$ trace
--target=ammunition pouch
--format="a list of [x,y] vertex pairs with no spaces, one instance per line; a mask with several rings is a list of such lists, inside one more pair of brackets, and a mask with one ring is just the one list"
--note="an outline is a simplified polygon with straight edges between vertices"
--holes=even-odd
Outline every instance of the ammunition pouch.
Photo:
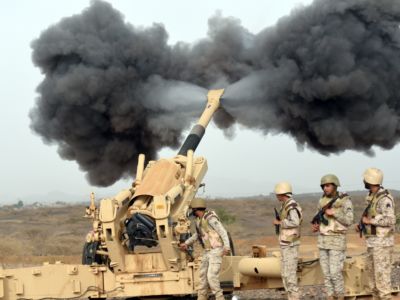
[[126,231],[128,235],[129,239],[129,244],[128,246],[129,250],[133,251],[135,247],[141,245],[149,247],[153,247],[158,244],[156,232],[156,228],[155,221],[151,217],[138,213],[134,213],[131,218],[125,220]]
[[376,235],[376,226],[375,225],[371,225],[371,235]]
[[299,240],[300,238],[300,228],[298,227],[294,228],[286,229],[281,229],[280,240],[280,244],[283,245],[290,244]]
[[366,225],[366,237],[374,236],[381,237],[387,237],[393,235],[394,231],[392,227],[384,227],[372,225]]

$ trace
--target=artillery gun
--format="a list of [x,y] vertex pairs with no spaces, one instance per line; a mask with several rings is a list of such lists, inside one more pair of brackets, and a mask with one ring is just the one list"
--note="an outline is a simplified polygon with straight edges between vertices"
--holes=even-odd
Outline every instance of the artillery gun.
[[160,275],[166,276],[174,276],[187,267],[186,261],[178,247],[179,241],[186,239],[190,232],[190,223],[187,212],[191,201],[194,197],[207,171],[207,160],[203,157],[194,157],[194,151],[197,147],[213,114],[218,108],[223,90],[214,90],[209,92],[207,105],[197,124],[193,128],[180,149],[178,155],[170,159],[161,159],[157,161],[150,161],[144,169],[145,156],[140,154],[138,160],[136,178],[131,189],[122,191],[113,198],[102,200],[98,212],[95,207],[92,199],[88,214],[94,218],[92,232],[88,235],[82,262],[87,265],[94,262],[107,264],[112,271],[116,274],[127,272],[145,272],[150,271],[141,263],[147,261],[152,262],[152,270],[174,272]]
[[[81,265],[64,264],[60,262],[36,267],[13,269],[0,269],[0,299],[65,299],[88,298],[96,299],[117,298],[186,298],[195,295],[199,278],[198,274],[201,257],[194,259],[186,253],[180,251],[178,245],[190,235],[189,205],[200,187],[207,170],[207,160],[203,157],[195,157],[194,153],[213,115],[218,109],[224,90],[213,90],[208,92],[208,100],[204,111],[179,150],[178,155],[172,158],[149,161],[145,168],[145,157],[142,153],[138,159],[136,178],[132,186],[111,198],[102,199],[98,208],[92,193],[90,206],[86,210],[86,217],[92,218],[92,229],[86,238]],[[253,246],[253,257],[237,256],[225,256],[223,260],[220,277],[221,285],[227,294],[235,290],[278,288],[283,288],[280,272],[280,252],[268,252],[265,246]],[[369,294],[365,269],[365,259],[362,255],[346,259],[344,272],[346,284],[346,296],[353,297]],[[298,275],[300,285],[309,285],[322,284],[323,277],[317,259],[299,260]]]

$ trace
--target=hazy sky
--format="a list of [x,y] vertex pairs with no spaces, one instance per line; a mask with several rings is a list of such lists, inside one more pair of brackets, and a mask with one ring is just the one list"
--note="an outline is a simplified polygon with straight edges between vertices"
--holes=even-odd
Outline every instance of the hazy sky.
[[[0,134],[1,138],[0,173],[0,202],[9,202],[19,198],[28,200],[30,195],[44,195],[56,191],[86,197],[92,190],[104,196],[113,194],[119,190],[130,185],[130,181],[121,181],[108,189],[100,189],[90,186],[75,162],[63,160],[58,156],[56,146],[45,145],[39,136],[33,134],[29,127],[30,121],[28,114],[37,96],[35,89],[42,79],[40,71],[32,65],[30,43],[44,30],[64,17],[79,13],[89,5],[89,1],[16,0],[3,2],[1,6],[0,33],[2,40],[0,51],[1,82],[0,95]],[[202,142],[197,151],[197,155],[205,156],[209,162],[209,170],[205,180],[206,184],[205,196],[246,196],[270,193],[275,183],[282,180],[287,180],[293,183],[295,192],[307,192],[318,191],[320,177],[326,173],[336,173],[342,181],[343,190],[362,189],[361,175],[365,168],[372,166],[381,168],[385,174],[385,185],[389,188],[400,189],[400,181],[398,173],[400,150],[399,146],[387,152],[377,149],[374,158],[350,151],[337,155],[325,156],[309,150],[300,151],[292,139],[284,135],[272,136],[264,136],[256,132],[237,128],[235,137],[228,141],[216,127],[210,125]],[[126,21],[136,26],[149,26],[154,22],[163,23],[169,34],[171,44],[177,41],[193,42],[207,35],[207,19],[219,10],[223,16],[233,16],[241,19],[243,26],[255,33],[268,26],[272,26],[279,18],[287,14],[297,5],[306,5],[312,1],[289,0],[279,1],[261,1],[257,0],[235,1],[220,0],[206,1],[149,0],[145,1],[110,1],[114,7],[125,15]],[[164,149],[159,156],[173,156],[177,150]]]

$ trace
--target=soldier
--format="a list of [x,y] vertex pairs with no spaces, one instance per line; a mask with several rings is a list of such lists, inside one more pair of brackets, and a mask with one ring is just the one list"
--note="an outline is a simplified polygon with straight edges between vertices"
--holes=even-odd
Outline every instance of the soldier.
[[346,233],[349,227],[353,222],[353,210],[352,203],[349,196],[345,193],[339,193],[337,189],[340,185],[339,179],[334,174],[329,174],[322,177],[320,185],[323,191],[323,196],[319,201],[318,209],[321,217],[320,220],[313,219],[312,231],[319,232],[318,241],[318,245],[320,256],[320,265],[324,276],[326,290],[327,288],[328,299],[344,299],[344,281],[342,272],[344,265],[346,245]]
[[297,283],[298,250],[300,243],[300,227],[302,220],[302,211],[300,206],[292,197],[292,188],[289,182],[280,182],[275,187],[274,191],[278,200],[281,202],[281,206],[279,214],[279,220],[277,217],[272,223],[279,228],[279,238],[281,254],[281,272],[283,284],[285,289],[288,294],[288,300],[296,300],[300,299],[299,290]]
[[191,203],[191,208],[196,218],[196,233],[190,238],[180,245],[181,250],[185,251],[189,245],[193,244],[197,240],[199,241],[204,250],[202,257],[199,278],[200,276],[200,283],[198,289],[198,300],[208,300],[208,286],[214,295],[216,300],[224,300],[223,291],[220,286],[219,276],[222,260],[222,256],[229,254],[231,250],[228,235],[215,212],[211,210],[206,210],[206,204],[204,199],[195,198]]
[[365,225],[365,232],[367,248],[367,266],[369,277],[369,283],[374,299],[391,299],[391,260],[394,243],[394,228],[396,221],[394,210],[394,201],[392,196],[387,189],[382,188],[383,176],[383,172],[375,168],[369,168],[364,173],[363,177],[365,188],[369,190],[366,200],[368,205],[362,218],[361,224]]

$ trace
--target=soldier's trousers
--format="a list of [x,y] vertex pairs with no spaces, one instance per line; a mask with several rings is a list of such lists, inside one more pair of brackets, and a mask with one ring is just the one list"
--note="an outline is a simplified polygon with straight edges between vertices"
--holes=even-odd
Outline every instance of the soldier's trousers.
[[285,247],[281,247],[281,271],[282,279],[284,287],[288,294],[288,300],[296,300],[300,299],[299,290],[297,283],[297,277],[298,255],[298,250],[299,246],[297,245],[295,246]]
[[217,248],[208,251],[204,251],[199,272],[200,282],[198,286],[198,299],[207,299],[208,289],[209,287],[217,300],[223,299],[223,292],[220,286],[219,277],[222,261],[222,248]]
[[369,276],[369,285],[373,295],[374,299],[391,299],[391,263],[393,247],[367,247],[367,268]]
[[345,251],[341,250],[323,249],[319,248],[320,258],[320,264],[322,271],[324,275],[324,281],[328,296],[343,297],[345,292],[344,285],[343,270],[345,258]]

